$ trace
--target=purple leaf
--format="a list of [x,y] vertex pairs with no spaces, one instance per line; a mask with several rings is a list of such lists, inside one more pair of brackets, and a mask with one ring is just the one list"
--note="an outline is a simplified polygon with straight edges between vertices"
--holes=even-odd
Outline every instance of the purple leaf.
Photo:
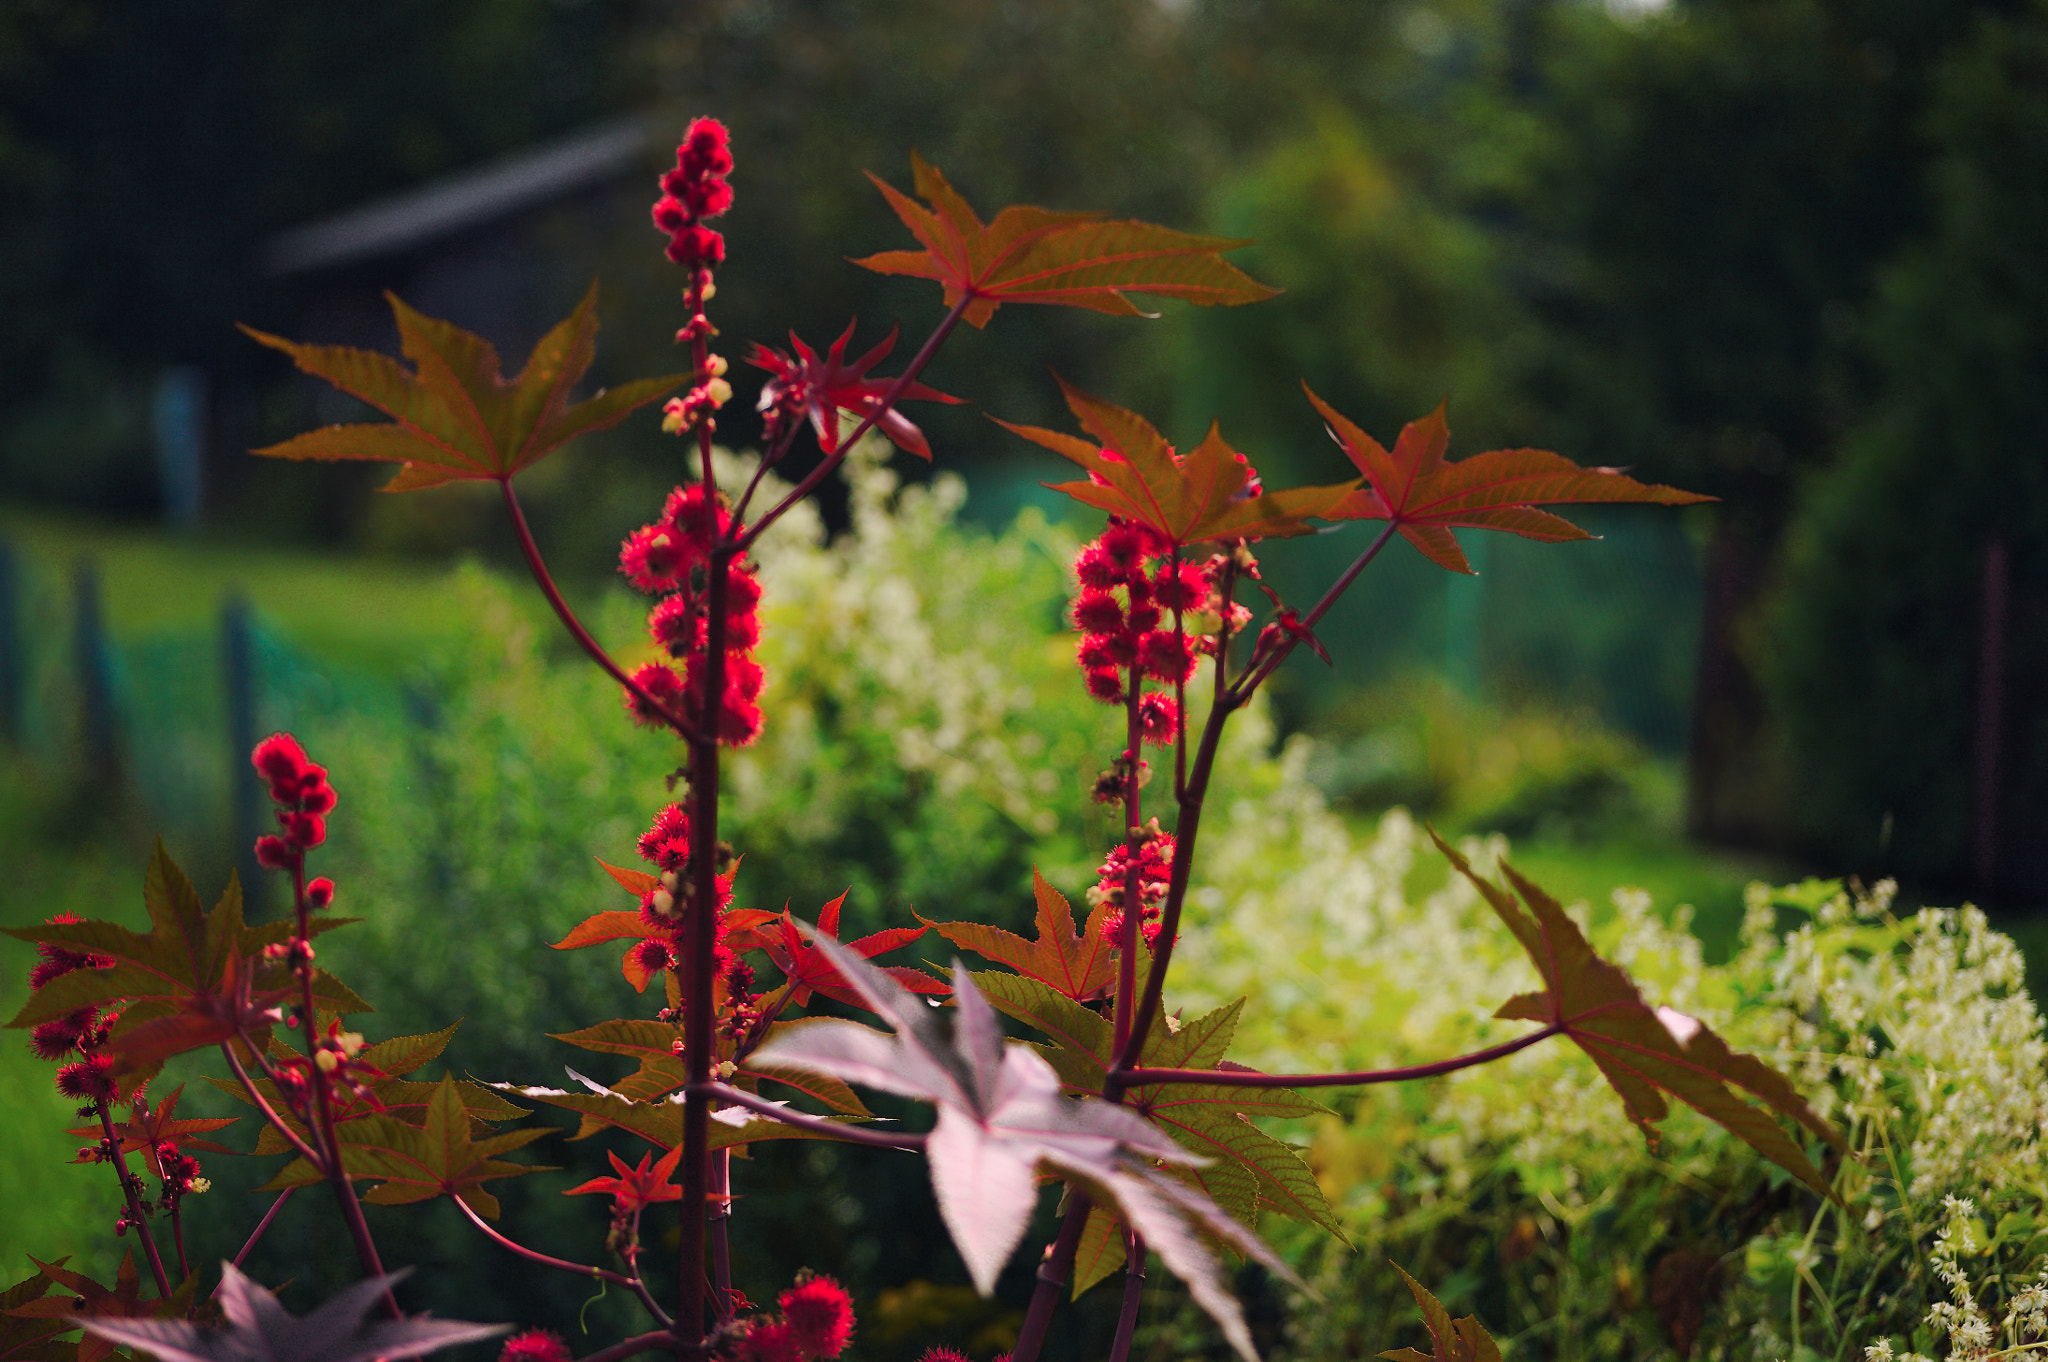
[[228,1263],[223,1263],[222,1305],[230,1326],[224,1330],[205,1330],[181,1320],[79,1318],[73,1322],[111,1341],[149,1352],[164,1362],[371,1362],[379,1358],[394,1362],[507,1332],[510,1326],[425,1319],[366,1322],[364,1318],[387,1289],[410,1270],[368,1279],[343,1290],[304,1317],[289,1316],[272,1293]]
[[754,1056],[755,1063],[810,1070],[937,1105],[939,1117],[925,1147],[942,1215],[979,1291],[986,1296],[1023,1234],[1036,1200],[1035,1174],[1044,1171],[1067,1177],[1104,1203],[1116,1206],[1215,1318],[1241,1356],[1256,1360],[1241,1311],[1222,1283],[1216,1258],[1199,1236],[1201,1230],[1255,1258],[1298,1287],[1301,1282],[1270,1249],[1203,1195],[1156,1166],[1205,1164],[1129,1108],[1094,1099],[1062,1097],[1058,1075],[1034,1048],[1005,1043],[995,1011],[957,960],[953,968],[954,1010],[936,1009],[821,932],[816,944],[874,1012],[896,1028],[893,1037],[852,1022],[822,1021],[777,1037]]

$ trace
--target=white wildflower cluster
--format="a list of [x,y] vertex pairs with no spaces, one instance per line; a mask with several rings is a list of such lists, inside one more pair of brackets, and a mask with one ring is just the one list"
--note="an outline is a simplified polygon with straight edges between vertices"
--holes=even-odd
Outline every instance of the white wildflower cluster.
[[[942,473],[925,486],[904,487],[885,465],[888,443],[870,437],[851,450],[842,468],[851,494],[852,532],[829,543],[809,503],[782,521],[757,546],[764,588],[761,660],[770,680],[764,705],[773,718],[758,746],[735,755],[733,777],[740,816],[767,799],[782,773],[805,768],[827,737],[820,732],[820,706],[851,701],[864,708],[862,722],[891,734],[899,767],[931,777],[942,800],[970,795],[999,809],[1027,833],[1044,838],[1070,818],[1094,768],[1106,761],[1100,729],[1075,683],[1069,649],[1053,617],[1077,543],[1028,511],[1016,530],[998,539],[966,535],[954,525],[966,495],[959,477]],[[839,819],[844,813],[829,796],[812,803],[813,819]],[[755,500],[778,497],[783,489],[770,475]],[[741,487],[752,466],[734,458]]]

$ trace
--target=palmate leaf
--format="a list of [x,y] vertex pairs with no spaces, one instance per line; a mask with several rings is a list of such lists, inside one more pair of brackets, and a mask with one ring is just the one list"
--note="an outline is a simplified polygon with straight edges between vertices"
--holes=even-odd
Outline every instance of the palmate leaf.
[[1107,903],[1096,906],[1082,931],[1076,933],[1069,901],[1043,879],[1034,868],[1037,940],[1029,941],[1003,929],[975,922],[936,923],[918,919],[949,941],[1046,984],[1073,1000],[1086,1001],[1099,996],[1115,976],[1115,949],[1104,939],[1102,928],[1111,910]]
[[597,289],[594,283],[571,315],[541,339],[517,378],[505,380],[496,348],[473,333],[415,311],[387,292],[412,371],[380,352],[350,347],[300,344],[242,326],[255,341],[290,355],[298,367],[393,417],[394,424],[332,425],[253,452],[291,459],[389,461],[405,465],[383,491],[415,490],[457,480],[506,480],[576,436],[612,427],[633,411],[689,381],[689,374],[677,374],[620,385],[572,406],[568,396],[594,358]]
[[1405,427],[1391,453],[1303,385],[1308,397],[1327,422],[1331,434],[1370,484],[1353,493],[1330,518],[1391,520],[1403,537],[1435,564],[1456,572],[1473,572],[1451,531],[1452,526],[1498,530],[1545,542],[1591,538],[1576,525],[1536,506],[1559,503],[1645,502],[1669,505],[1691,504],[1715,499],[1665,486],[1640,483],[1617,469],[1581,466],[1553,452],[1534,449],[1495,449],[1451,464],[1444,459],[1449,437],[1444,406]]
[[[582,1118],[573,1140],[581,1140],[609,1128],[628,1132],[666,1151],[678,1148],[683,1140],[684,1093],[638,1099],[589,1079],[571,1069],[567,1072],[586,1089],[582,1092],[507,1083],[492,1083],[494,1089],[578,1113]],[[741,1148],[760,1140],[823,1139],[830,1136],[733,1107],[712,1112],[708,1149]],[[851,1116],[835,1116],[826,1119],[850,1121],[865,1119]]]
[[[1770,1113],[1790,1117],[1825,1142],[1846,1153],[1847,1141],[1795,1091],[1789,1080],[1751,1055],[1734,1051],[1700,1021],[1668,1008],[1651,1008],[1624,970],[1599,957],[1558,902],[1503,861],[1500,868],[1516,892],[1512,894],[1485,879],[1432,829],[1431,836],[1453,866],[1479,890],[1531,957],[1547,986],[1543,992],[1515,996],[1496,1011],[1497,1018],[1537,1021],[1557,1028],[1588,1053],[1654,1149],[1658,1138],[1654,1123],[1668,1115],[1667,1092],[1726,1128],[1824,1197],[1835,1197],[1826,1179]],[[1762,1100],[1768,1112],[1737,1096],[1738,1090]]]
[[[619,939],[638,941],[664,935],[664,930],[651,924],[638,911],[606,910],[589,916],[575,926],[563,940],[552,945],[555,950],[570,950]],[[738,951],[761,943],[753,937],[759,927],[774,920],[776,915],[765,911],[734,909],[721,917],[727,944]],[[599,863],[636,901],[660,886],[660,878],[643,871],[611,865],[599,859]],[[653,976],[630,948],[621,959],[622,975],[639,991],[643,993]],[[737,871],[736,867],[718,879],[729,890]]]
[[[189,1277],[166,1299],[142,1300],[139,1274],[132,1247],[126,1251],[111,1290],[81,1273],[65,1269],[63,1258],[52,1264],[30,1257],[45,1286],[38,1289],[25,1282],[7,1293],[6,1313],[23,1323],[0,1329],[0,1340],[17,1339],[27,1346],[0,1354],[8,1362],[38,1357],[34,1344],[54,1349],[53,1336],[83,1326],[92,1331],[102,1322],[152,1322],[159,1318],[183,1314],[189,1309],[198,1279]],[[112,1343],[90,1331],[74,1345],[41,1355],[83,1362],[99,1362],[115,1353]],[[70,1297],[45,1295],[49,1284],[77,1293]]]
[[[1126,1103],[1187,1149],[1211,1161],[1186,1173],[1217,1202],[1251,1225],[1261,1206],[1345,1238],[1309,1166],[1295,1149],[1251,1124],[1250,1117],[1299,1118],[1327,1114],[1329,1108],[1292,1090],[1193,1084],[1158,1084],[1132,1089]],[[1052,1038],[1046,1055],[1070,1096],[1101,1092],[1111,1060],[1115,1033],[1107,1019],[1025,976],[986,972],[972,977],[993,1006]],[[1244,1002],[1240,1000],[1172,1029],[1156,1014],[1140,1067],[1181,1068],[1220,1067]]]
[[[689,1081],[683,1058],[674,1048],[681,1034],[675,1025],[651,1020],[617,1019],[572,1033],[550,1035],[555,1039],[595,1052],[617,1054],[636,1059],[640,1067],[633,1075],[610,1086],[612,1091],[641,1102],[675,1091]],[[809,1096],[836,1113],[864,1117],[873,1116],[849,1086],[839,1080],[806,1071],[760,1067],[743,1058],[731,1081],[745,1090],[757,1091],[761,1082],[775,1082]],[[815,1023],[817,1019],[801,1018],[775,1021],[762,1040]]]
[[[1298,1286],[1298,1278],[1261,1241],[1202,1194],[1155,1167],[1156,1162],[1185,1166],[1199,1161],[1131,1111],[1093,1098],[1078,1100],[1060,1095],[1058,1074],[1033,1047],[1005,1042],[993,1008],[957,961],[952,971],[955,1008],[944,1014],[901,988],[892,978],[821,934],[816,945],[896,1033],[890,1037],[851,1022],[825,1021],[764,1047],[757,1057],[764,1064],[811,1068],[859,1084],[935,1103],[939,1114],[925,1147],[938,1206],[977,1288],[986,1297],[1015,1249],[1037,1202],[1036,1176],[1042,1171],[1067,1178],[1099,1204],[1116,1207],[1212,1317],[1241,1356],[1255,1362],[1250,1335],[1237,1302],[1223,1286],[1218,1265],[1203,1236],[1213,1236],[1255,1258]],[[1036,986],[1069,1007],[1079,1007],[1041,983]]]
[[[43,1317],[21,1309],[41,1301],[57,1282],[42,1267],[34,1275],[12,1285],[0,1294],[0,1362],[76,1362],[78,1345],[58,1342],[57,1336],[69,1332],[75,1327],[64,1317]],[[48,1266],[62,1268],[68,1256]]]
[[[477,1139],[457,1080],[445,1075],[428,1102],[424,1127],[414,1127],[391,1115],[372,1115],[340,1123],[334,1129],[342,1150],[342,1166],[350,1178],[378,1183],[362,1199],[380,1205],[408,1204],[444,1195],[457,1196],[486,1218],[497,1218],[497,1199],[482,1187],[485,1182],[551,1169],[502,1161],[497,1156],[558,1132],[550,1126],[529,1127]],[[321,1174],[303,1159],[295,1159],[259,1190],[277,1191],[322,1181]]]
[[1393,1264],[1409,1287],[1421,1310],[1432,1341],[1432,1351],[1428,1354],[1409,1348],[1382,1351],[1377,1356],[1390,1362],[1501,1362],[1500,1349],[1474,1315],[1452,1320],[1438,1299],[1398,1265]]
[[[197,1118],[177,1119],[174,1114],[183,1090],[182,1084],[152,1108],[141,1100],[131,1103],[131,1119],[113,1124],[123,1154],[142,1153],[151,1173],[159,1178],[163,1176],[157,1153],[159,1147],[166,1144],[175,1145],[181,1150],[232,1154],[238,1151],[203,1137],[234,1123],[238,1118]],[[94,1125],[67,1130],[67,1135],[97,1141],[102,1138],[102,1131]],[[96,1162],[96,1149],[90,1158],[83,1154],[72,1162]]]
[[1334,517],[1358,487],[1358,482],[1252,494],[1254,473],[1245,457],[1227,445],[1214,424],[1203,442],[1187,455],[1177,454],[1151,424],[1136,414],[1098,399],[1060,380],[1068,406],[1097,444],[1045,429],[1000,422],[1006,428],[1067,458],[1092,474],[1092,479],[1048,486],[1117,517],[1143,523],[1177,547],[1217,540],[1290,537],[1314,531],[1305,517]]
[[[805,940],[805,933],[786,909],[774,929],[757,932],[758,943],[787,977],[793,1005],[806,1006],[814,992],[850,1006],[867,1007],[863,994],[849,985],[827,956]],[[922,937],[927,927],[885,929],[844,944],[842,949],[864,960],[906,946]],[[913,993],[944,996],[950,986],[909,966],[879,967],[901,987]],[[818,930],[835,938],[845,892],[820,909]]]
[[[289,920],[251,928],[243,922],[240,886],[233,875],[213,911],[203,910],[195,888],[158,841],[145,879],[144,900],[153,928],[146,936],[111,922],[94,920],[6,930],[17,938],[111,958],[112,968],[74,970],[38,989],[8,1025],[26,1028],[87,1006],[102,1006],[127,1000],[109,1048],[126,1069],[152,1075],[167,1056],[229,1039],[238,1020],[260,1046],[268,1034],[267,1004],[297,995],[296,981],[287,962],[263,960],[264,947],[289,941],[296,928]],[[371,1011],[370,1005],[324,971],[314,971],[315,1004],[335,1013]],[[316,936],[355,919],[314,918],[309,931]]]
[[205,1330],[183,1320],[81,1320],[90,1333],[144,1351],[165,1362],[395,1362],[509,1332],[510,1326],[427,1319],[369,1321],[364,1318],[391,1286],[408,1275],[410,1270],[367,1279],[340,1292],[305,1317],[289,1316],[272,1294],[225,1261],[219,1297],[229,1327]]
[[[408,1080],[403,1077],[439,1056],[461,1022],[434,1032],[394,1038],[366,1047],[358,1057],[373,1072],[357,1071],[352,1075],[370,1096],[364,1106],[344,1108],[338,1119],[343,1124],[376,1116],[391,1118],[416,1127],[423,1127],[438,1084]],[[516,1106],[476,1082],[462,1081],[456,1086],[476,1136],[489,1136],[493,1124],[529,1114],[528,1109]],[[253,1081],[258,1091],[297,1136],[308,1138],[307,1128],[289,1110],[269,1078],[255,1074]],[[254,1154],[264,1156],[289,1152],[292,1147],[267,1120],[260,1128]],[[238,1081],[209,1078],[212,1084],[238,1101],[249,1104],[249,1098]],[[274,1062],[292,1058],[292,1052],[273,1037],[269,1053]]]
[[1115,315],[1146,316],[1125,294],[1138,293],[1177,298],[1199,305],[1238,305],[1270,298],[1279,291],[1257,283],[1221,258],[1220,252],[1245,245],[1248,241],[1191,235],[1143,222],[1105,220],[1093,213],[1062,213],[1029,206],[1005,207],[986,226],[938,170],[913,153],[914,186],[923,206],[874,175],[868,175],[925,249],[885,252],[853,262],[878,273],[916,276],[941,282],[949,309],[968,299],[964,320],[981,329],[1002,303],[1035,303],[1071,306]]

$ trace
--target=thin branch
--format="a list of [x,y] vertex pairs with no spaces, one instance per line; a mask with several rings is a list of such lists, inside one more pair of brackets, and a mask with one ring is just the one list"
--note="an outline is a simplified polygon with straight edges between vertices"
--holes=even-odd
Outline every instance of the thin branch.
[[[1352,584],[1358,576],[1398,531],[1398,523],[1390,520],[1386,528],[1331,586],[1301,622],[1304,628],[1312,629]],[[1289,633],[1268,657],[1246,675],[1240,677],[1233,691],[1233,698],[1240,704],[1284,661],[1299,641],[1297,636]]]
[[851,434],[838,442],[836,449],[737,540],[737,547],[743,552],[749,549],[762,532],[822,483],[843,460],[847,451],[886,415],[927,365],[962,317],[973,299],[971,294],[965,296],[948,312],[909,363]]
[[452,1199],[473,1225],[499,1246],[535,1264],[575,1275],[587,1277],[635,1290],[652,1314],[667,1328],[672,1322],[637,1278],[599,1267],[580,1264],[548,1255],[519,1244],[492,1227],[460,1195],[451,1195]]
[[842,1141],[875,1147],[922,1152],[928,1138],[921,1134],[891,1134],[824,1119],[781,1106],[772,1101],[720,1082],[690,1084],[686,1091],[701,1094],[708,1099],[746,1108],[799,1128],[808,1130]]
[[[265,1233],[296,1188],[286,1187],[278,1196],[233,1260],[233,1265],[239,1269],[255,1246]],[[226,1279],[223,1274],[222,1284],[224,1287]],[[219,1286],[213,1294],[218,1295]]]
[[99,1100],[95,1102],[104,1138],[127,1204],[128,1216],[140,1239],[162,1299],[169,1299],[172,1293],[165,1268],[147,1225],[136,1187],[140,1180],[140,1174],[131,1180],[121,1146],[121,1141],[113,1126],[110,1113],[111,1101]]
[[[233,1073],[243,1086],[246,1094],[273,1128],[324,1178],[327,1173],[327,1159],[293,1131],[262,1095],[233,1051],[230,1043],[222,1041],[221,1048]],[[249,1043],[245,1032],[238,1032],[238,1039],[255,1054],[255,1048]]]
[[657,715],[683,738],[690,740],[697,736],[694,726],[640,687],[609,655],[581,623],[558,590],[542,558],[514,490],[511,477],[500,479],[505,505],[523,553],[535,581],[566,629],[588,656],[653,714]]
[[668,1351],[677,1348],[678,1338],[672,1331],[664,1330],[639,1335],[585,1357],[579,1362],[620,1362],[624,1359],[643,1353],[658,1350]]
[[1477,1052],[1427,1064],[1382,1070],[1305,1074],[1271,1074],[1246,1070],[1163,1068],[1134,1068],[1124,1071],[1120,1082],[1125,1088],[1168,1083],[1260,1089],[1290,1089],[1314,1087],[1361,1086],[1430,1078],[1498,1060],[1563,1032],[1560,1026],[1548,1025],[1535,1032]]
[[802,422],[785,422],[774,443],[762,453],[760,460],[742,495],[733,508],[732,517],[734,523],[741,523],[753,497],[770,469],[779,465],[786,456],[801,426]]

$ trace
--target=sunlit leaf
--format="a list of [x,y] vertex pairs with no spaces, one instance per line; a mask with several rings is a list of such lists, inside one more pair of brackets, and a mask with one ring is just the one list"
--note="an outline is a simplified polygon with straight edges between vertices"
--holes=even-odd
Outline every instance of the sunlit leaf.
[[[765,1046],[757,1058],[764,1064],[811,1068],[862,1085],[935,1103],[939,1112],[925,1148],[940,1212],[978,1290],[986,1296],[1021,1238],[1038,1199],[1036,1177],[1041,1171],[1072,1179],[1100,1204],[1116,1207],[1217,1322],[1240,1356],[1256,1359],[1241,1309],[1222,1284],[1218,1262],[1203,1238],[1211,1235],[1257,1259],[1293,1283],[1299,1280],[1263,1243],[1204,1196],[1153,1165],[1189,1165],[1199,1161],[1129,1109],[1092,1098],[1078,1100],[1061,1095],[1058,1075],[1033,1047],[1005,1042],[994,1010],[959,963],[953,969],[954,1009],[936,1010],[857,955],[819,933],[816,946],[896,1033],[892,1037],[849,1022],[825,1021]],[[1029,981],[1071,1007],[1079,1006],[1036,981]]]
[[885,252],[854,262],[874,271],[933,279],[942,284],[948,308],[970,299],[964,319],[980,329],[1003,303],[1039,303],[1077,307],[1117,315],[1144,316],[1125,294],[1136,293],[1176,298],[1200,305],[1237,305],[1273,297],[1277,291],[1254,281],[1221,258],[1220,252],[1246,245],[1247,241],[1190,235],[1143,222],[1106,220],[1093,213],[1062,213],[1024,205],[1005,208],[986,226],[937,169],[913,153],[914,184],[923,206],[873,175],[869,176],[925,249]]
[[676,374],[624,384],[571,406],[568,396],[594,358],[597,290],[594,283],[572,314],[543,337],[516,378],[505,380],[496,348],[475,334],[417,312],[387,293],[412,370],[381,352],[350,347],[300,344],[242,326],[257,342],[290,355],[298,367],[387,414],[395,423],[329,426],[253,452],[261,455],[295,459],[388,461],[404,465],[386,491],[414,490],[456,480],[505,480],[578,435],[612,427],[633,411],[689,381],[689,374]]
[[925,923],[950,942],[1047,984],[1069,998],[1084,1001],[1097,997],[1115,976],[1115,949],[1104,938],[1102,928],[1111,910],[1107,903],[1095,907],[1082,931],[1076,933],[1069,901],[1043,879],[1034,868],[1037,940],[1031,942],[1007,930],[975,922]]
[[1355,492],[1356,482],[1267,493],[1261,490],[1248,460],[1224,442],[1214,424],[1201,444],[1184,455],[1175,452],[1151,424],[1136,414],[1091,396],[1060,380],[1069,408],[1098,444],[1044,429],[1001,422],[1006,428],[1069,459],[1093,475],[1090,479],[1051,486],[1112,515],[1144,524],[1178,547],[1210,541],[1294,536],[1313,532],[1307,517],[1333,517]]
[[[1734,1052],[1702,1022],[1667,1008],[1651,1008],[1627,973],[1599,956],[1558,902],[1503,862],[1501,869],[1516,893],[1511,894],[1476,873],[1467,860],[1432,831],[1437,846],[1486,899],[1534,961],[1547,986],[1543,992],[1519,995],[1501,1006],[1496,1017],[1535,1021],[1559,1028],[1591,1057],[1654,1149],[1657,1139],[1655,1124],[1669,1113],[1664,1094],[1674,1095],[1735,1134],[1824,1197],[1834,1196],[1826,1179],[1770,1113],[1787,1116],[1838,1150],[1847,1151],[1845,1138],[1814,1111],[1784,1076],[1747,1053]],[[1737,1090],[1761,1099],[1768,1111],[1740,1098]]]
[[1536,506],[1560,503],[1646,502],[1677,506],[1715,499],[1665,486],[1641,483],[1614,468],[1581,466],[1551,451],[1524,448],[1488,451],[1452,464],[1444,459],[1449,437],[1444,406],[1405,427],[1391,453],[1309,390],[1309,399],[1323,416],[1332,435],[1369,483],[1356,491],[1333,514],[1333,518],[1391,520],[1402,536],[1434,563],[1461,574],[1473,572],[1451,531],[1454,526],[1498,530],[1545,542],[1590,538],[1585,530]]

